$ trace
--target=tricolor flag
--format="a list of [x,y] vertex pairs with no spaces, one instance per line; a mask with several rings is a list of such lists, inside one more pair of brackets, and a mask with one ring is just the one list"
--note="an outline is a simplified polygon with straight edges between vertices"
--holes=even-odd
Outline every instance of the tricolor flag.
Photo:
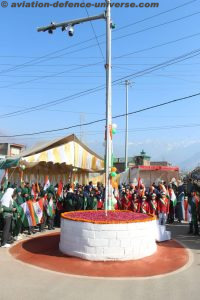
[[58,185],[57,196],[59,197],[63,197],[63,184],[61,179]]
[[40,188],[38,182],[36,182],[36,185],[35,183],[37,193],[40,193]]
[[45,191],[49,188],[50,184],[50,182],[48,176],[45,177],[44,191]]
[[176,206],[177,202],[176,196],[173,189],[170,188],[169,191],[169,197],[171,202],[172,200],[173,206]]
[[35,209],[34,211],[33,203],[30,199],[29,201],[24,202],[26,203],[21,204],[21,209],[22,207],[23,211],[21,211],[20,216],[21,214],[21,219],[24,226],[27,227],[36,226]]
[[140,189],[142,185],[142,181],[140,177],[138,179],[137,189],[139,190]]
[[57,196],[56,206],[58,210],[62,210],[63,208],[62,197],[63,199],[63,183],[61,179],[58,185]]
[[143,196],[145,195],[145,188],[142,182],[142,180],[139,176],[138,180],[138,184],[137,187],[138,195],[142,197]]
[[43,200],[41,197],[41,199],[33,203],[33,205],[35,216],[36,224],[40,224],[42,220],[43,214]]
[[47,214],[49,217],[53,217],[54,215],[54,206],[53,199],[50,199],[49,202],[47,200]]

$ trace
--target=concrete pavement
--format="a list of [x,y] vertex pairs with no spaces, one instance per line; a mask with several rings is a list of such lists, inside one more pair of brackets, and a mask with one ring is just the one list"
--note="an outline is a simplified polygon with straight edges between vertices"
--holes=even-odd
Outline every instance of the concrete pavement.
[[169,230],[172,230],[172,237],[185,244],[192,254],[193,258],[191,265],[180,271],[160,277],[144,279],[99,279],[75,277],[57,273],[38,268],[28,265],[16,260],[10,255],[8,250],[0,248],[0,300],[34,300],[38,299],[47,300],[60,300],[64,299],[71,300],[98,300],[102,299],[127,300],[131,299],[138,300],[148,299],[149,300],[155,300],[159,299],[166,300],[184,300],[182,299],[196,300],[200,298],[200,238],[192,236],[187,234],[188,229],[186,224],[169,225]]

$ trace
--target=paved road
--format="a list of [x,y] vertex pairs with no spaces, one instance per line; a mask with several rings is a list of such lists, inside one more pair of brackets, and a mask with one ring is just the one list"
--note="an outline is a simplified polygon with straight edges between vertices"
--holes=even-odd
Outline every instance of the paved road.
[[9,253],[7,249],[0,248],[0,300],[39,300],[95,300],[144,300],[195,300],[200,299],[200,238],[187,235],[187,225],[170,225],[173,237],[185,244],[191,251],[193,255],[193,261],[190,267],[180,272],[159,278],[143,279],[135,280],[131,279],[127,280],[94,279],[73,277],[48,271],[24,264],[14,259]]

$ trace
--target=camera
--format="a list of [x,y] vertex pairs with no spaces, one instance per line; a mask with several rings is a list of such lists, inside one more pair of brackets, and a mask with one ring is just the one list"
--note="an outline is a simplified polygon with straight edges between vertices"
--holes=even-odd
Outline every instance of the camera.
[[68,34],[71,38],[74,34],[74,30],[73,26],[69,25],[68,28]]

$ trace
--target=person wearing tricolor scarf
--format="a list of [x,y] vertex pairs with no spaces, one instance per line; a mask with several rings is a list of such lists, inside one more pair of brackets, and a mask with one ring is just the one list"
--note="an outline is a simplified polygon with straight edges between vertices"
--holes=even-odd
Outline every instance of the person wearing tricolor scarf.
[[200,200],[196,193],[197,192],[192,192],[191,195],[191,199],[189,203],[189,204],[191,208],[191,212],[192,218],[190,223],[189,224],[189,233],[194,233],[194,235],[199,235],[198,220],[199,218]]
[[142,196],[140,207],[140,213],[147,214],[149,213],[149,205],[146,199],[148,198],[146,196]]
[[152,193],[154,194],[151,194],[149,202],[149,213],[155,216],[156,214],[157,216],[158,203],[156,199],[156,194]]
[[163,192],[162,191],[161,196],[158,201],[158,209],[159,221],[160,225],[165,225],[167,220],[167,218],[169,211],[169,200],[166,196],[166,194],[167,193]]
[[136,191],[132,196],[132,208],[133,212],[137,213],[140,212],[140,201],[138,197]]
[[129,191],[129,189],[126,189],[126,190],[122,198],[122,202],[121,200],[122,206],[122,210],[132,210],[132,203],[131,199],[132,201],[132,196]]

